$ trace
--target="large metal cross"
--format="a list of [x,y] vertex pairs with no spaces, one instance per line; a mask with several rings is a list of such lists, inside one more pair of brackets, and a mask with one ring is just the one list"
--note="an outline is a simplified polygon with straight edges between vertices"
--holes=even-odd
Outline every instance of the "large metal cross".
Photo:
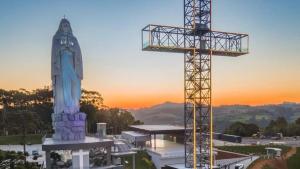
[[142,29],[142,50],[145,51],[171,52],[178,53],[184,53],[184,104],[185,146],[185,167],[192,168],[211,169],[213,166],[213,124],[213,119],[211,99],[211,59],[212,55],[237,57],[248,53],[249,38],[247,34],[234,33],[215,31],[211,30],[211,0],[184,0],[184,27],[179,27],[149,24]]

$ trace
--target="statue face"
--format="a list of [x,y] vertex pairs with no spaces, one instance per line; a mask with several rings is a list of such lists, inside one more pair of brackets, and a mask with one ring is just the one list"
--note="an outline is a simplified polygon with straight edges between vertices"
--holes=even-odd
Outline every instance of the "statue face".
[[71,32],[71,30],[70,26],[68,22],[63,22],[62,24],[62,28],[63,32],[68,33],[66,32]]

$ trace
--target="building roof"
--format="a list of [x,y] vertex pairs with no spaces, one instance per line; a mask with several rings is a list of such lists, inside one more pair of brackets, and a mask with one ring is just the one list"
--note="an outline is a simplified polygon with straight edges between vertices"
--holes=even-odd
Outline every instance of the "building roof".
[[185,130],[183,126],[165,125],[133,125],[129,127],[129,128],[134,131],[138,131],[143,133],[152,134],[182,134],[186,131]]
[[264,149],[268,150],[281,151],[283,150],[279,148],[267,147]]
[[138,153],[133,151],[129,151],[127,152],[118,152],[114,153],[116,152],[110,154],[113,156],[115,156],[119,157],[124,156],[137,154]]
[[126,134],[131,136],[134,137],[142,137],[149,136],[144,134],[143,134],[139,132],[131,131],[122,131],[122,134]]

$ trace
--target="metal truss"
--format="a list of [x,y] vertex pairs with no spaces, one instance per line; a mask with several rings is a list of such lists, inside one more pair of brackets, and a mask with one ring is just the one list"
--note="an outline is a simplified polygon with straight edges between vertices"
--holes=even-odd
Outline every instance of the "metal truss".
[[184,53],[184,98],[185,102],[184,106],[185,144],[185,166],[188,168],[211,169],[213,164],[213,155],[212,146],[213,119],[211,99],[211,57],[212,55],[237,57],[248,53],[249,38],[247,34],[233,33],[228,32],[212,31],[211,26],[211,0],[184,0],[184,27],[180,27],[159,25],[148,25],[142,29],[142,50],[145,51],[171,52],[178,53]]
[[[185,92],[185,105],[184,109],[185,113],[184,117],[185,133],[185,167],[202,168],[200,169],[211,168],[211,159],[212,145],[210,140],[211,132],[210,124],[211,112],[211,52],[207,53],[203,53],[201,50],[211,49],[211,34],[209,33],[211,30],[211,0],[184,0],[184,28],[187,29],[185,33],[190,35],[185,36],[185,40],[184,47],[192,47],[195,49],[191,52],[185,52],[185,86],[184,84]],[[187,129],[192,128],[192,132]],[[188,42],[194,42],[191,44]]]
[[[193,29],[178,27],[171,26],[155,25],[151,24],[142,29],[142,49],[145,51],[149,51],[172,52],[181,53],[192,52],[195,48],[195,46],[199,46],[201,43],[200,39],[196,41],[194,46],[193,37]],[[206,34],[202,37],[209,37],[211,33],[211,47],[212,55],[221,56],[232,56],[234,57],[246,54],[248,53],[249,43],[249,36],[246,34],[235,33],[215,31],[211,31],[210,34]],[[209,41],[202,41],[201,52],[208,54],[210,53],[209,45]]]

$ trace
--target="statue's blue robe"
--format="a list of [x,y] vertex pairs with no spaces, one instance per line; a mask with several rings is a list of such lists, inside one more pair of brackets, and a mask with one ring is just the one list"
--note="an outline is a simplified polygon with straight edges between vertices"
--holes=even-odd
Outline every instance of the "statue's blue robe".
[[61,75],[62,80],[63,94],[64,108],[64,112],[72,113],[80,111],[79,110],[79,102],[81,93],[80,92],[81,88],[80,87],[80,80],[77,75],[75,70],[74,63],[74,58],[73,53],[67,50],[65,50],[61,52],[61,65],[62,77]]

